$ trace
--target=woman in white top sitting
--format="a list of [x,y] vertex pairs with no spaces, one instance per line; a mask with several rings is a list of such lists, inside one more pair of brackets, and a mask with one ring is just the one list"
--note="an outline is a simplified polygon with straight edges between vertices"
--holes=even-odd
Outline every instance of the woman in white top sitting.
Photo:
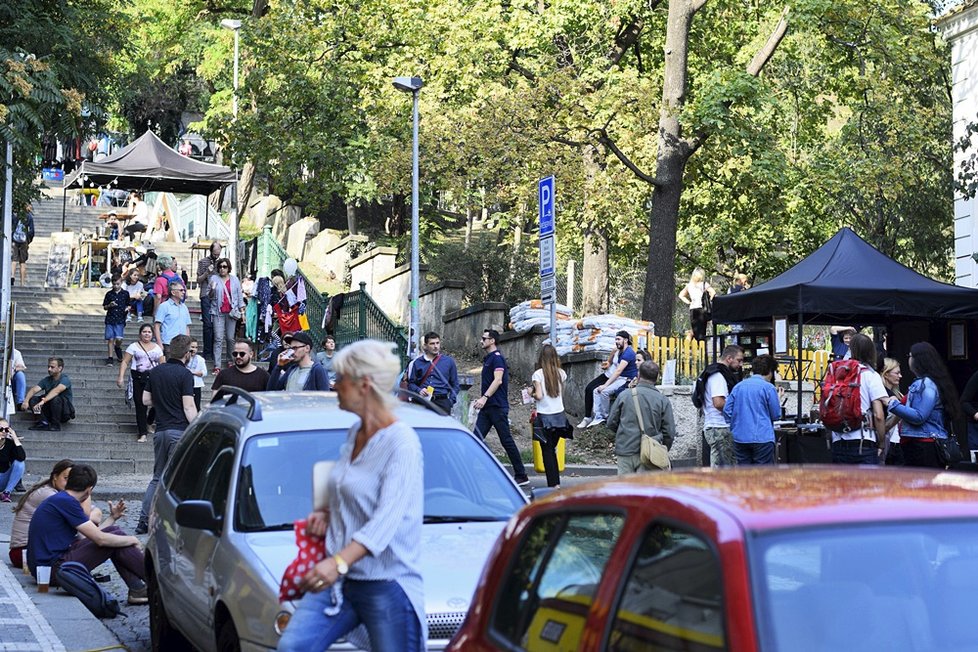
[[706,281],[705,272],[701,267],[696,267],[692,273],[689,281],[678,295],[679,299],[689,306],[691,328],[695,339],[701,341],[705,339],[707,324],[709,320],[704,307],[703,296],[708,295],[712,301],[717,291]]
[[419,652],[425,649],[427,633],[420,562],[424,501],[423,454],[417,433],[393,414],[398,401],[392,393],[400,371],[400,362],[389,344],[373,340],[363,340],[345,347],[333,358],[339,407],[360,417],[351,429],[328,478],[327,512],[313,511],[306,531],[313,536],[325,534],[327,557],[308,572],[298,587],[305,592],[277,647],[280,652],[324,651],[343,636],[360,648],[384,651]]
[[560,484],[558,461],[556,455],[556,448],[561,437],[571,438],[573,430],[565,416],[562,394],[566,373],[561,367],[559,357],[554,347],[549,344],[544,344],[538,358],[536,369],[532,375],[532,395],[536,402],[537,417],[533,425],[533,436],[540,444],[542,458],[549,487],[559,488]]

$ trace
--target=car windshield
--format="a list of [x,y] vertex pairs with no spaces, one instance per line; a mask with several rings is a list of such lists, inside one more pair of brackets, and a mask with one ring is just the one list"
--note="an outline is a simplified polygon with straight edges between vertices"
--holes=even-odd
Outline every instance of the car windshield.
[[978,630],[970,625],[974,599],[978,594],[978,523],[971,521],[930,521],[895,524],[866,524],[786,531],[760,535],[751,546],[758,623],[764,650],[786,651],[801,650],[841,652],[847,650],[927,651],[950,650],[978,650]]
[[[294,520],[307,517],[312,507],[312,471],[314,462],[336,460],[347,435],[347,430],[334,429],[273,434],[254,437],[248,440],[243,454],[237,490],[234,525],[237,531],[292,530]],[[425,522],[497,521],[509,519],[526,501],[488,452],[466,433],[450,429],[417,429],[422,444],[424,459]]]

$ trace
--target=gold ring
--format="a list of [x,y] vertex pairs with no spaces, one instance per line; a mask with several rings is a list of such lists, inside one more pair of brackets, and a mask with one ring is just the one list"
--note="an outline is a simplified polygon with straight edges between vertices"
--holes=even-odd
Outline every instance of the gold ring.
[[325,580],[321,578],[320,578],[314,586],[316,587],[314,588],[321,588],[326,585],[325,584]]

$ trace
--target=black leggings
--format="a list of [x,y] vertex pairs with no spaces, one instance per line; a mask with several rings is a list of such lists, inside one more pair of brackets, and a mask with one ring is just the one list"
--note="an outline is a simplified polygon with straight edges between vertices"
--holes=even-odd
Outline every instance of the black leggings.
[[131,371],[133,387],[133,400],[135,408],[138,436],[146,436],[148,432],[147,407],[143,402],[142,397],[145,386],[145,380],[148,376],[148,372],[143,372]]
[[690,309],[690,320],[694,338],[699,341],[705,340],[706,336],[707,321],[705,318],[705,314],[702,308]]
[[544,465],[548,487],[554,487],[560,485],[559,468],[556,453],[556,448],[560,440],[559,436],[553,429],[545,429],[543,431],[547,439],[546,443],[540,442],[542,460]]
[[607,381],[607,376],[603,373],[588,384],[585,389],[585,412],[584,417],[590,418],[592,416],[593,408],[593,392]]

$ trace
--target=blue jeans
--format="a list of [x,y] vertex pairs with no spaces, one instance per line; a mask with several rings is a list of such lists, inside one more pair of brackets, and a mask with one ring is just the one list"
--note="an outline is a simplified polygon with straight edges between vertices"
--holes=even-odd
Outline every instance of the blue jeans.
[[775,442],[751,443],[746,443],[734,442],[734,449],[737,465],[754,465],[775,464]]
[[342,588],[343,602],[338,615],[325,616],[324,609],[332,605],[332,592],[327,590],[317,593],[307,593],[298,603],[297,608],[280,640],[278,647],[279,652],[291,652],[323,651],[362,623],[367,629],[372,650],[413,652],[424,650],[426,641],[422,640],[422,629],[410,600],[396,581],[369,581],[345,579]]
[[213,354],[214,336],[213,318],[211,312],[211,308],[213,300],[211,297],[205,297],[200,299],[200,304],[203,327],[203,338],[201,354],[207,361]]
[[16,460],[11,463],[10,467],[6,472],[0,473],[0,491],[8,493],[12,492],[25,473],[25,462]]
[[859,452],[859,440],[852,441],[840,440],[831,443],[832,462],[836,464],[858,464],[879,465],[879,456],[877,447],[875,442],[863,440],[862,445],[862,453]]
[[154,469],[144,497],[137,527],[146,527],[153,497],[163,471],[170,459],[184,431],[180,429],[169,429],[155,432],[153,440],[154,450]]
[[15,402],[19,407],[24,401],[26,396],[27,384],[26,377],[24,371],[20,370],[15,372],[12,379],[12,385]]
[[475,428],[476,432],[482,439],[486,438],[490,429],[495,428],[501,444],[506,452],[514,471],[514,476],[521,478],[526,477],[526,471],[519,450],[512,437],[508,419],[508,409],[504,410],[496,406],[480,409]]

